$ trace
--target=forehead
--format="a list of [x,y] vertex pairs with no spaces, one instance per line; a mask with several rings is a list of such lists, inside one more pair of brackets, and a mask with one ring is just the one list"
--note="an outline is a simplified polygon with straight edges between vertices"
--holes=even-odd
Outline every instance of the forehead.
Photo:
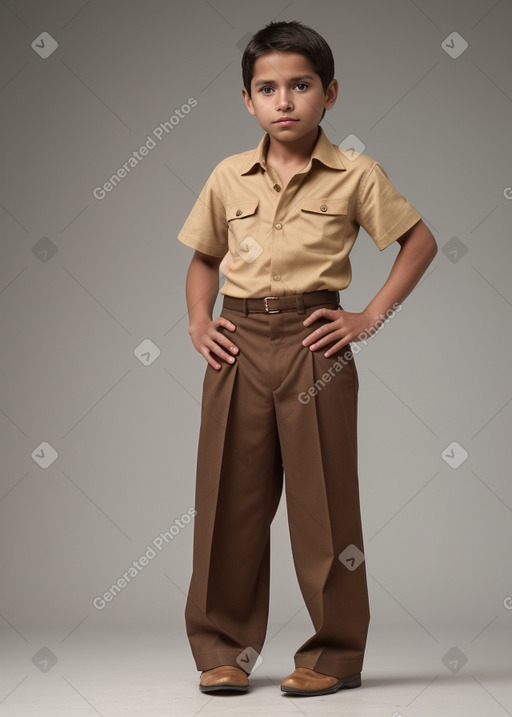
[[288,52],[275,51],[261,56],[255,60],[253,68],[253,82],[257,81],[263,78],[267,80],[274,80],[275,82],[284,81],[302,74],[307,74],[317,78],[318,76],[314,69],[312,62],[304,54],[293,52]]

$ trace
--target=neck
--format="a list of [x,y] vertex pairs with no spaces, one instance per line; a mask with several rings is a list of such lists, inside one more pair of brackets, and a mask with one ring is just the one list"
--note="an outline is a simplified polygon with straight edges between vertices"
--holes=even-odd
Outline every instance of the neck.
[[279,164],[292,164],[303,163],[309,161],[320,132],[319,125],[308,134],[295,141],[281,141],[271,136],[267,154],[267,161],[270,165],[273,162]]

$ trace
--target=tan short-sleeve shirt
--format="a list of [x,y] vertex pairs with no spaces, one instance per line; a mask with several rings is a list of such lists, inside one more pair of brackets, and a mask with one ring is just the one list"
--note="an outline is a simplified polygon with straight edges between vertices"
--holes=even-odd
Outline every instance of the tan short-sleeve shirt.
[[326,137],[320,126],[318,138],[307,167],[295,174],[284,189],[275,170],[265,162],[270,136],[265,134],[257,148],[227,157],[214,168],[178,235],[181,242],[205,254],[223,258],[220,268],[226,279],[220,293],[237,297],[283,296],[322,289],[343,290],[351,281],[350,253],[362,225],[381,251],[421,219],[421,215],[396,189],[379,163],[366,155],[360,154],[352,159]]

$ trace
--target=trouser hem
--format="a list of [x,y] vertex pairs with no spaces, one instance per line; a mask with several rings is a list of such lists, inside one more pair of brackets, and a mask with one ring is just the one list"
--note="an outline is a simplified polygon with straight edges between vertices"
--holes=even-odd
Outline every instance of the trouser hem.
[[294,658],[296,668],[299,667],[308,668],[317,672],[341,679],[363,671],[363,660],[358,660],[338,662],[329,658],[324,658],[314,659],[305,656]]
[[194,655],[194,659],[196,664],[197,670],[202,671],[208,670],[217,667],[227,665],[238,667],[248,674],[250,674],[237,660],[243,652],[239,650],[235,652],[223,651],[213,651]]

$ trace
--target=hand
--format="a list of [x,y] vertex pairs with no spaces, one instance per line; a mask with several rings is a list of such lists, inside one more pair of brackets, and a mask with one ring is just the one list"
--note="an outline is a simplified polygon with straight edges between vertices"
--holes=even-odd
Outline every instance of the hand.
[[201,353],[210,365],[217,370],[221,369],[222,364],[215,360],[213,354],[219,357],[230,364],[234,363],[235,357],[239,350],[235,344],[218,329],[222,327],[232,332],[236,331],[236,326],[227,319],[222,316],[214,320],[210,320],[196,327],[189,328],[189,334],[196,350]]
[[324,356],[329,357],[352,341],[366,338],[367,333],[372,327],[372,322],[366,312],[356,313],[347,312],[342,309],[333,310],[325,308],[316,310],[304,320],[303,325],[309,326],[321,318],[327,318],[331,323],[325,324],[314,330],[303,340],[302,344],[314,351],[322,348],[336,340],[336,343],[325,352]]

